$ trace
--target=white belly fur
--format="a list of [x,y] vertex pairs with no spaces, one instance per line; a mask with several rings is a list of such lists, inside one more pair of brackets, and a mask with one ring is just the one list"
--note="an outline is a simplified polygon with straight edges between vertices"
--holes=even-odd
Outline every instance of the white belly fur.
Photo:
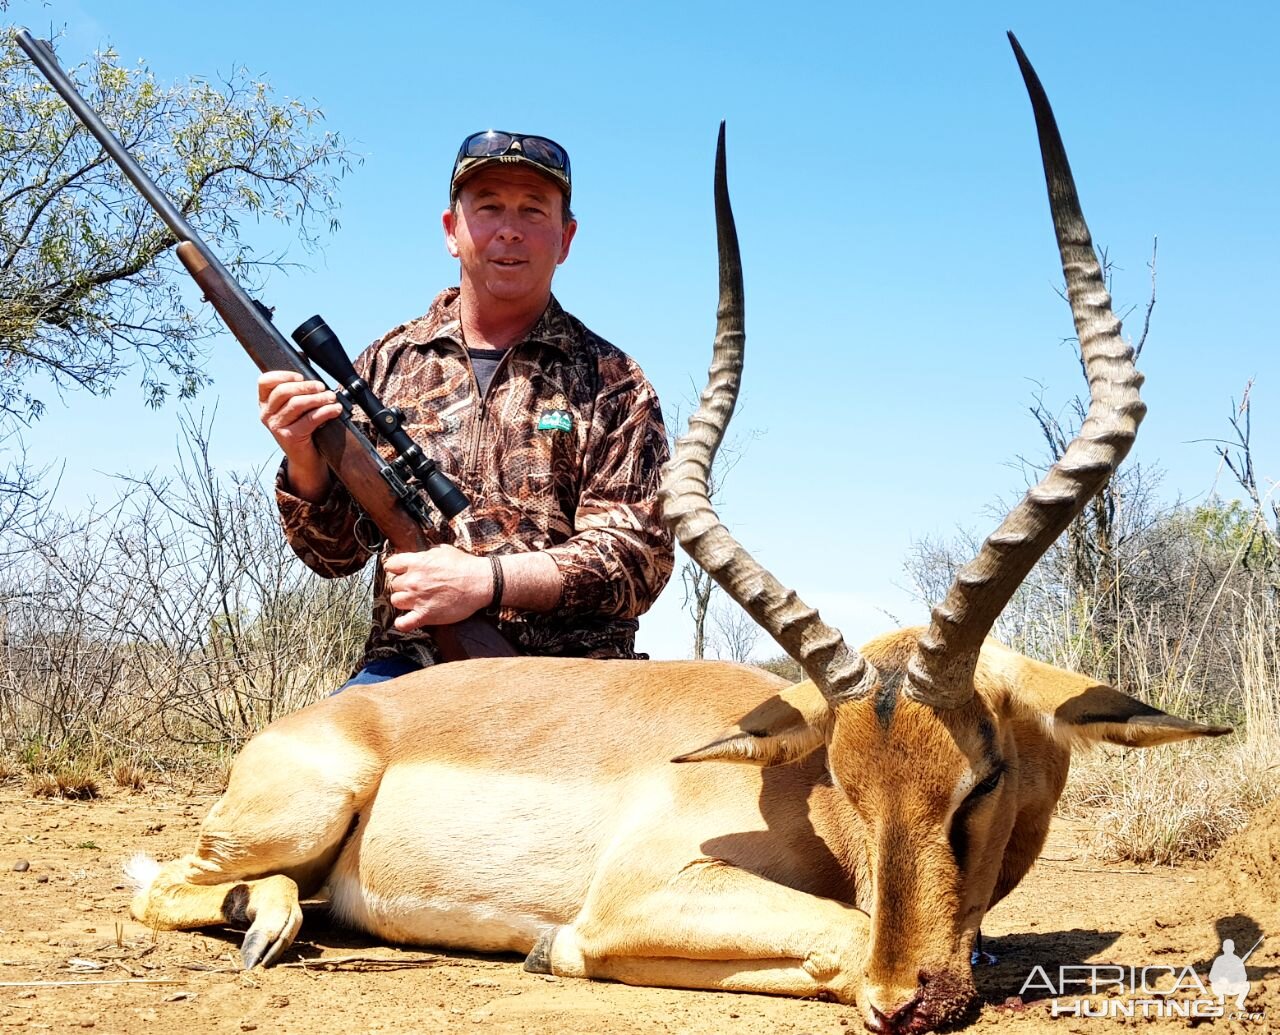
[[395,765],[385,773],[375,798],[333,869],[329,882],[331,907],[338,919],[387,939],[406,943],[471,948],[477,950],[527,952],[547,926],[572,922],[586,897],[601,845],[608,843],[621,787],[546,780],[532,775],[483,775],[438,763]]

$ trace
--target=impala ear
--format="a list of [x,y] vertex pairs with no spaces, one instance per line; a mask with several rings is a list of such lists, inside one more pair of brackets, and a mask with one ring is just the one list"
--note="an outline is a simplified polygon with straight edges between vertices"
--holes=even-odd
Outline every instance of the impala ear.
[[793,762],[807,755],[824,743],[835,714],[813,683],[806,681],[782,691],[742,717],[735,728],[726,731],[704,746],[673,758],[673,762],[727,761],[751,764],[765,767]]
[[1092,678],[1031,659],[988,638],[984,644],[980,662],[986,678],[1000,679],[1008,686],[1013,697],[1036,710],[1054,736],[1067,742],[1084,743],[1106,742],[1126,747],[1149,747],[1197,737],[1220,736],[1233,732],[1232,727],[1203,725],[1168,714]]
[[1127,747],[1148,747],[1199,737],[1217,737],[1233,732],[1232,727],[1204,725],[1171,715],[1104,684],[1092,683],[1061,702],[1052,712],[1051,719],[1057,729],[1072,737],[1094,742],[1102,741]]

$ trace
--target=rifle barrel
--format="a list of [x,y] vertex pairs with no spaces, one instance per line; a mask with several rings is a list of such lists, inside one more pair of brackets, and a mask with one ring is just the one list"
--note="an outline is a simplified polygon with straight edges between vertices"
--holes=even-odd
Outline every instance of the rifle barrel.
[[[258,310],[252,299],[188,222],[180,211],[88,104],[61,66],[48,43],[35,37],[24,27],[15,32],[18,43],[83,125],[98,141],[174,234],[179,243],[189,242],[198,249],[204,259],[227,283],[227,289],[240,304],[256,314]],[[291,366],[308,376],[315,376],[296,351],[269,319],[262,318],[261,323],[283,353],[296,357]]]
[[194,230],[173,203],[158,187],[80,94],[61,66],[48,43],[31,35],[26,28],[16,30],[17,41],[52,86],[72,110],[78,119],[98,141],[170,228],[179,241],[192,241],[202,244]]

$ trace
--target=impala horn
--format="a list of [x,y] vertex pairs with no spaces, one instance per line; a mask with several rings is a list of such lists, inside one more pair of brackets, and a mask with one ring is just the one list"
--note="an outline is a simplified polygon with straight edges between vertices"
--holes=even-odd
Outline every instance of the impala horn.
[[742,267],[727,185],[725,154],[725,128],[722,121],[718,137],[715,172],[715,206],[718,242],[720,291],[714,348],[707,386],[665,472],[660,490],[664,519],[688,554],[792,657],[832,704],[863,696],[878,678],[874,668],[855,650],[846,645],[839,631],[823,623],[817,611],[806,606],[793,591],[784,587],[731,536],[711,506],[708,487],[712,464],[734,410],[740,385],[745,342]]
[[1041,481],[1029,491],[982,546],[976,558],[961,569],[943,602],[932,610],[932,623],[920,639],[908,667],[907,695],[937,708],[954,708],[964,704],[973,696],[973,677],[981,645],[994,622],[1037,561],[1106,483],[1128,452],[1147,408],[1138,396],[1143,377],[1136,371],[1133,351],[1124,341],[1081,208],[1063,145],[1044,89],[1013,33],[1008,35],[1024,79],[1035,115],[1050,204],[1072,313],[1090,390],[1090,406],[1079,433]]

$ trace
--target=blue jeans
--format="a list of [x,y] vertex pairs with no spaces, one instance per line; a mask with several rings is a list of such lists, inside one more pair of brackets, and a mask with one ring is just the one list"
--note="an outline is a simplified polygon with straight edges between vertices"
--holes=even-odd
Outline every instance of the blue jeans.
[[377,683],[389,680],[422,668],[415,662],[402,656],[374,660],[360,670],[344,684],[332,692],[331,697],[351,687]]

